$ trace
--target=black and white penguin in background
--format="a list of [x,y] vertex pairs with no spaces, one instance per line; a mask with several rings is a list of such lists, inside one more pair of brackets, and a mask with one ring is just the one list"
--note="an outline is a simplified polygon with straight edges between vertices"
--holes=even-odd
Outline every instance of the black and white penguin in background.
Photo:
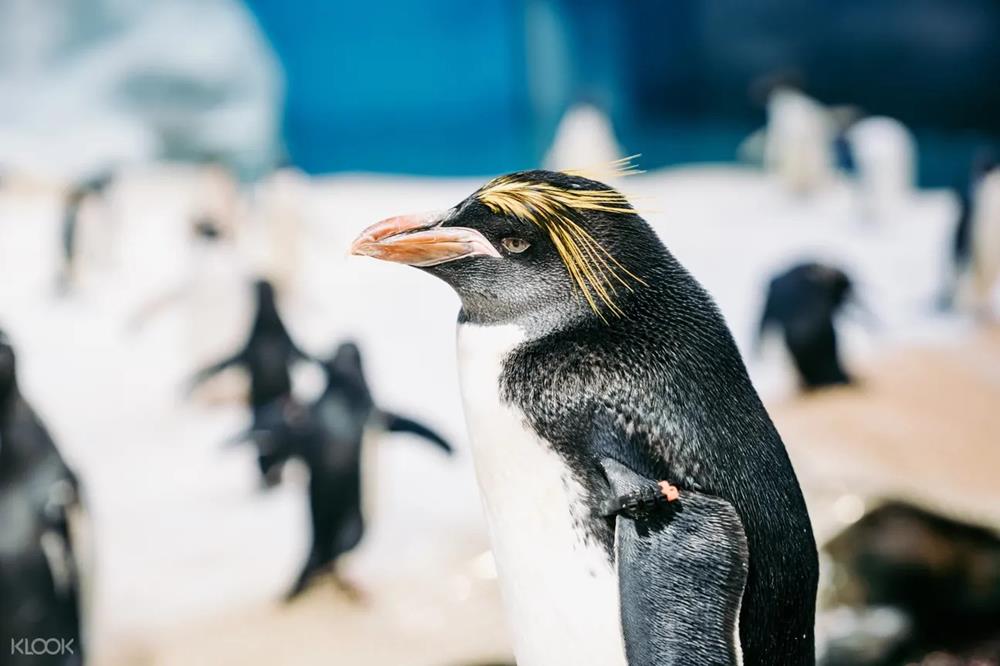
[[[17,383],[14,350],[0,331],[0,634],[5,664],[34,664],[38,663],[79,664],[83,662],[80,608],[81,585],[71,532],[71,521],[80,508],[80,489],[76,477],[64,462],[44,426],[21,395]],[[44,648],[61,654],[44,657],[31,654],[31,641],[38,638],[55,639]],[[21,646],[20,639],[28,639],[28,648]]]
[[993,301],[997,285],[1000,280],[1000,164],[993,155],[984,152],[975,159],[967,185],[957,188],[960,210],[953,243],[954,277],[942,300],[943,305],[947,306],[953,303],[960,308],[985,318],[993,315]]
[[826,386],[851,383],[851,379],[843,368],[838,349],[835,319],[852,295],[852,281],[841,269],[819,263],[811,262],[797,265],[773,278],[769,285],[758,334],[758,349],[769,328],[780,328],[785,344],[798,373],[801,385],[804,389],[814,389]]
[[[88,204],[102,203],[107,191],[113,182],[113,174],[107,172],[73,185],[65,195],[60,231],[61,264],[57,281],[57,294],[64,295],[70,293],[78,284],[82,267],[80,262],[94,259],[95,255],[108,254],[111,241],[109,228],[110,220],[96,220],[92,211],[85,224],[84,212]],[[89,242],[82,242],[84,234],[90,238]],[[96,225],[102,225],[105,229],[96,229]]]
[[[816,548],[803,496],[782,442],[752,386],[731,335],[711,298],[672,256],[620,192],[575,174],[530,170],[497,178],[451,209],[439,214],[390,218],[367,229],[353,244],[352,253],[418,266],[448,282],[460,296],[458,347],[461,384],[477,472],[519,663],[523,666],[651,666],[665,664],[813,664],[817,566]],[[746,585],[739,585],[740,541],[746,538]],[[670,532],[664,523],[688,534],[688,538],[658,538]],[[726,580],[737,582],[736,594],[724,593]],[[664,511],[679,513],[679,523],[663,518]]]
[[[273,287],[268,281],[260,280],[255,283],[256,312],[249,335],[242,349],[231,356],[197,372],[190,382],[189,390],[230,367],[242,367],[249,373],[250,389],[249,401],[255,423],[262,418],[266,418],[266,411],[270,405],[290,400],[292,396],[291,368],[295,361],[312,361],[311,357],[300,349],[291,337],[278,311]],[[260,452],[258,462],[265,484],[272,485],[276,482],[274,465],[264,453]]]
[[379,441],[386,432],[407,432],[424,438],[450,455],[453,449],[440,435],[420,423],[376,407],[364,375],[360,352],[355,343],[340,344],[334,356],[322,363],[326,378],[325,390],[313,405],[307,407],[295,401],[273,403],[265,409],[249,437],[255,440],[262,457],[262,470],[266,475],[292,457],[300,458],[309,470],[309,497],[311,540],[309,555],[288,597],[293,598],[302,593],[318,574],[330,571],[341,588],[353,595],[357,591],[336,574],[337,559],[356,547],[364,534],[365,524],[375,513],[374,496],[377,486]]

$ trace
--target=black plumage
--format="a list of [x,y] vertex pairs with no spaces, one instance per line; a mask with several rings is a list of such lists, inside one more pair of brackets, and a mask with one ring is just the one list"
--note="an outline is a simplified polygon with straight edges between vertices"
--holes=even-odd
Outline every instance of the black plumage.
[[[17,384],[14,349],[0,332],[0,635],[7,664],[55,663],[68,665],[82,663],[80,608],[80,580],[70,527],[71,516],[80,508],[80,486],[75,475],[65,463],[45,427],[20,392]],[[62,639],[58,654],[47,657],[32,656],[13,643],[24,638]]]
[[[718,498],[687,491],[671,503],[638,516],[619,515],[616,522],[615,548],[622,599],[637,600],[622,609],[628,663],[670,666],[735,665],[739,663],[736,627],[746,579],[749,559],[746,538],[739,516],[731,505]],[[615,460],[606,458],[602,462],[613,492],[619,495],[656,485],[654,480],[643,478]]]

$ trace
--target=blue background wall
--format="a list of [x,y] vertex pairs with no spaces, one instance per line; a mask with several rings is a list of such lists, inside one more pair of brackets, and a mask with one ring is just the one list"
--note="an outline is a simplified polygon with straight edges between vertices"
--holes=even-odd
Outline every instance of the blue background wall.
[[247,0],[284,65],[287,81],[285,137],[292,160],[311,172],[358,170],[438,174],[486,174],[537,165],[550,142],[560,113],[574,100],[589,99],[608,109],[626,151],[642,153],[644,167],[699,161],[734,160],[738,141],[765,122],[758,89],[777,76],[792,77],[810,94],[828,104],[854,104],[871,113],[892,115],[909,124],[921,142],[921,176],[924,184],[946,184],[958,178],[975,146],[1000,136],[1000,4],[989,0],[696,0],[614,2],[607,0],[447,0],[358,2]]

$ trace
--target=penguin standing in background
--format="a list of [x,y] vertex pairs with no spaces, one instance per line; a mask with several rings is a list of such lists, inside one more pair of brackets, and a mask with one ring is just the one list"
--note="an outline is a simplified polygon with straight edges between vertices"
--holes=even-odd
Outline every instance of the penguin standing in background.
[[63,215],[60,229],[61,253],[62,263],[57,281],[57,293],[65,296],[75,287],[79,279],[81,246],[80,240],[81,213],[85,203],[104,196],[113,179],[112,174],[106,173],[73,186],[65,196]]
[[202,216],[193,220],[190,227],[188,265],[180,292],[183,297],[181,314],[184,319],[183,341],[184,353],[191,356],[193,367],[200,367],[218,358],[239,343],[243,334],[238,323],[246,317],[251,302],[257,298],[256,287],[252,295],[247,288],[247,272],[241,258],[234,228],[212,218]]
[[861,214],[866,221],[879,222],[888,222],[901,213],[914,193],[916,174],[916,142],[911,132],[897,119],[879,116],[869,116],[853,122],[845,131],[856,165],[856,185],[860,196]]
[[243,334],[233,322],[238,322],[247,310],[251,299],[238,249],[231,229],[209,217],[199,216],[190,220],[187,260],[182,280],[146,302],[129,318],[128,328],[136,333],[155,317],[168,310],[168,306],[178,306],[183,320],[183,333],[179,340],[180,352],[189,357],[194,367],[200,367],[216,359],[242,340]]
[[547,168],[556,169],[567,168],[571,165],[589,165],[612,164],[621,159],[624,153],[616,136],[612,122],[608,115],[595,101],[585,100],[577,103],[567,109],[559,123],[551,146],[543,161]]
[[804,263],[793,267],[772,279],[769,286],[758,333],[758,348],[767,331],[773,327],[781,327],[786,346],[797,370],[803,388],[813,389],[831,385],[846,384],[851,382],[840,361],[834,320],[852,294],[852,283],[848,276],[837,268],[817,263]]
[[958,212],[951,241],[950,256],[951,262],[950,269],[938,300],[938,307],[943,310],[949,310],[955,307],[959,289],[971,266],[972,242],[972,202],[978,182],[992,166],[992,159],[984,154],[976,157],[969,172],[956,182],[953,189],[958,206]]
[[38,664],[39,656],[23,655],[13,647],[19,639],[49,638],[62,640],[59,651],[66,651],[44,663],[82,664],[80,604],[81,585],[70,530],[71,515],[80,508],[80,489],[76,477],[64,462],[44,426],[21,395],[17,385],[14,350],[0,331],[0,527],[0,638],[4,650],[11,650],[7,664]]
[[293,292],[302,270],[305,234],[307,230],[305,223],[306,205],[309,201],[310,185],[307,175],[289,165],[275,170],[255,186],[253,193],[254,200],[253,215],[246,226],[250,240],[249,246],[259,271],[282,292]]
[[194,191],[194,215],[196,219],[210,221],[221,230],[223,235],[236,235],[237,223],[240,207],[240,188],[239,181],[225,161],[218,156],[208,155],[198,170]]
[[777,176],[791,192],[801,195],[813,193],[828,185],[834,176],[835,156],[833,150],[836,127],[824,106],[791,85],[783,84],[774,87],[767,99],[767,123],[763,153],[765,167]]
[[[814,621],[818,567],[814,538],[802,493],[784,447],[752,385],[733,340],[716,306],[617,190],[575,174],[529,170],[496,178],[447,212],[390,218],[368,228],[353,244],[352,253],[420,267],[451,285],[460,297],[458,348],[461,386],[479,483],[520,666],[649,666],[691,664],[801,665],[814,663]],[[660,539],[666,523],[691,538]],[[628,480],[639,479],[640,491],[620,495]],[[645,546],[632,547],[629,519]],[[745,557],[746,583],[739,586],[740,557]]]
[[956,228],[953,252],[957,276],[956,283],[956,299],[958,306],[987,318],[993,311],[992,299],[1000,276],[1000,166],[991,155],[982,154],[974,163],[968,187],[959,189],[960,215]]
[[[197,372],[190,383],[190,390],[229,367],[243,367],[248,371],[250,379],[250,393],[249,400],[255,424],[260,418],[266,418],[266,408],[273,403],[290,400],[292,393],[291,365],[297,360],[312,360],[292,339],[277,309],[274,289],[269,282],[260,280],[255,283],[256,312],[250,333],[242,349],[233,355]],[[272,486],[276,469],[262,453],[258,461],[265,482]]]
[[[453,448],[433,430],[413,420],[379,409],[375,406],[363,372],[360,352],[354,343],[344,343],[339,346],[335,354],[322,364],[326,377],[326,388],[314,404],[307,408],[293,401],[274,403],[267,408],[257,428],[250,433],[267,464],[280,467],[290,457],[299,457],[310,470],[309,495],[311,538],[309,555],[287,598],[292,599],[305,590],[317,574],[330,570],[341,588],[356,597],[356,591],[335,573],[337,559],[356,547],[364,533],[366,519],[371,519],[375,509],[373,499],[376,487],[377,453],[374,449],[385,432],[408,432],[424,438],[450,455]],[[261,468],[268,475],[273,467]]]

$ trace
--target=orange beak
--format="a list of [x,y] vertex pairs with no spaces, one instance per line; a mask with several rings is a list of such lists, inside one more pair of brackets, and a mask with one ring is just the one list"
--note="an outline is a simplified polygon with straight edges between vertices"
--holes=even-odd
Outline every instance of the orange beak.
[[440,226],[441,218],[439,214],[393,216],[367,228],[352,244],[350,253],[354,255],[367,256],[382,260],[422,267],[432,266],[471,256],[487,256],[499,258],[500,254],[480,232],[470,228]]

